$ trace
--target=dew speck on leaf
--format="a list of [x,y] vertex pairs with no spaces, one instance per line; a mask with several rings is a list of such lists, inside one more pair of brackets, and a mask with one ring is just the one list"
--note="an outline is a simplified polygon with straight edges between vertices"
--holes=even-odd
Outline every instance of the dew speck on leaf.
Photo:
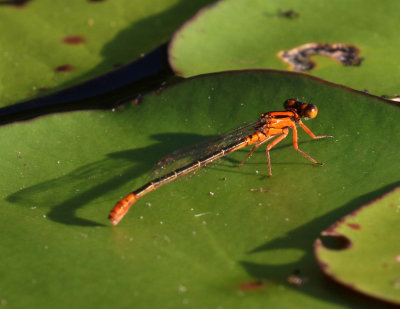
[[304,277],[299,269],[295,269],[291,275],[289,275],[287,279],[288,283],[296,286],[300,286],[305,284],[306,282],[307,284],[308,278],[306,277]]
[[198,217],[203,216],[211,213],[209,212],[206,212],[202,213],[196,214],[193,216]]
[[307,278],[305,278],[298,276],[294,275],[290,275],[287,279],[288,283],[293,285],[298,286],[304,285],[307,281]]
[[181,293],[185,293],[187,291],[187,287],[182,285],[181,284],[178,288],[178,291]]
[[393,283],[393,287],[397,289],[400,289],[400,278],[398,278],[394,280]]

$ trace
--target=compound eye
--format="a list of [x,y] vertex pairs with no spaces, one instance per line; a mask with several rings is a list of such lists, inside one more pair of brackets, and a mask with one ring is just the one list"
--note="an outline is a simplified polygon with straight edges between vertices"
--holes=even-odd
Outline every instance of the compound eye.
[[293,99],[289,99],[285,101],[284,106],[285,110],[289,110],[295,108],[296,108],[297,102],[297,100]]
[[316,117],[318,113],[318,109],[316,105],[311,104],[307,104],[309,105],[304,109],[304,117],[309,118],[314,118]]

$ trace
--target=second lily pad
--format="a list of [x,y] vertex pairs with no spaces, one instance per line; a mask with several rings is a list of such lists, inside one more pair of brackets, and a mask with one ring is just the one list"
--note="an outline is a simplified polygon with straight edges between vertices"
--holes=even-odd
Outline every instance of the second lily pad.
[[251,1],[233,0],[224,0],[203,9],[176,32],[170,46],[170,63],[177,73],[185,77],[206,73],[229,70],[262,68],[273,69],[288,69],[288,65],[277,56],[280,52],[298,48],[308,43],[343,43],[352,45],[360,51],[359,56],[365,61],[360,61],[358,66],[343,66],[336,61],[323,56],[312,56],[311,58],[316,64],[315,68],[306,73],[360,90],[367,90],[377,95],[400,94],[398,66],[400,62],[398,31],[398,13],[400,9],[400,1],[390,0],[381,3],[371,0],[335,0],[323,3],[317,0],[297,1],[290,0],[276,1],[255,0]]
[[316,255],[324,272],[334,280],[350,288],[370,296],[382,299],[388,302],[400,304],[400,247],[398,243],[398,236],[400,232],[400,188],[397,189],[351,213],[321,234],[325,236],[346,239],[346,246],[341,250],[337,250],[324,246],[322,240],[318,239],[315,244]]

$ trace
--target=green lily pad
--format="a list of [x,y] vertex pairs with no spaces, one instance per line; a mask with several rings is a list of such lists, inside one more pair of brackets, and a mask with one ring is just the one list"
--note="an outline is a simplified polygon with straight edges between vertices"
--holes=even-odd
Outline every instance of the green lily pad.
[[352,1],[336,0],[323,3],[317,0],[303,1],[286,0],[282,1],[271,1],[257,0],[249,2],[238,0],[224,0],[202,10],[176,32],[170,44],[170,63],[176,72],[185,77],[206,73],[230,70],[262,68],[286,70],[290,66],[277,56],[281,51],[288,51],[308,43],[343,43],[352,45],[359,50],[359,66],[343,66],[335,60],[324,56],[310,56],[310,60],[316,63],[315,68],[306,73],[359,90],[365,90],[378,95],[392,95],[400,93],[397,67],[400,60],[397,24],[400,3],[395,0],[386,1],[384,5],[372,0],[356,0]]
[[393,303],[400,304],[400,247],[397,242],[400,231],[400,189],[398,188],[388,194],[358,209],[345,217],[330,228],[324,231],[321,235],[347,239],[347,246],[341,250],[332,250],[324,245],[320,238],[315,242],[315,253],[325,273],[334,280],[350,288],[371,296]]
[[[2,204],[0,211],[2,226],[0,244],[3,249],[0,288],[0,302],[11,307],[69,308],[73,307],[98,308],[178,308],[186,305],[195,308],[286,308],[291,307],[316,308],[371,308],[377,305],[355,293],[344,293],[324,278],[313,255],[313,242],[327,225],[398,184],[400,163],[395,150],[400,139],[399,105],[300,74],[271,71],[245,71],[201,76],[144,96],[142,104],[129,106],[113,111],[94,111],[57,114],[2,127],[0,131],[1,181]],[[108,213],[118,199],[149,181],[153,164],[171,152],[257,119],[262,112],[282,109],[282,102],[291,97],[313,102],[319,109],[318,117],[305,123],[316,134],[334,135],[333,139],[313,140],[299,129],[299,147],[325,166],[316,166],[294,151],[290,135],[271,151],[273,177],[267,177],[266,153],[260,149],[242,168],[237,166],[250,150],[238,151],[190,176],[162,187],[139,200],[119,225],[113,228],[107,219]]]
[[172,34],[182,23],[210,0],[181,1],[170,0],[80,1],[55,1],[45,0],[39,1],[31,0],[22,5],[11,5],[13,1],[0,1],[0,26],[3,30],[0,34],[0,106],[6,106],[35,95],[41,95],[49,90],[61,89],[106,72],[140,57],[169,40]]

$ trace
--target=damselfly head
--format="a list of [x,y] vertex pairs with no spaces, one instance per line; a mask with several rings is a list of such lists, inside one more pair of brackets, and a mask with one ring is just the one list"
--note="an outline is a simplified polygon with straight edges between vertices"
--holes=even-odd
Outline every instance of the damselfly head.
[[302,102],[296,99],[287,99],[284,104],[284,108],[289,111],[292,111],[296,113],[302,118],[314,118],[316,117],[318,113],[318,109],[316,105]]
[[311,118],[311,119],[316,117],[318,113],[318,109],[316,105],[312,104],[308,104],[304,103],[301,107],[301,113],[299,113],[302,118]]

